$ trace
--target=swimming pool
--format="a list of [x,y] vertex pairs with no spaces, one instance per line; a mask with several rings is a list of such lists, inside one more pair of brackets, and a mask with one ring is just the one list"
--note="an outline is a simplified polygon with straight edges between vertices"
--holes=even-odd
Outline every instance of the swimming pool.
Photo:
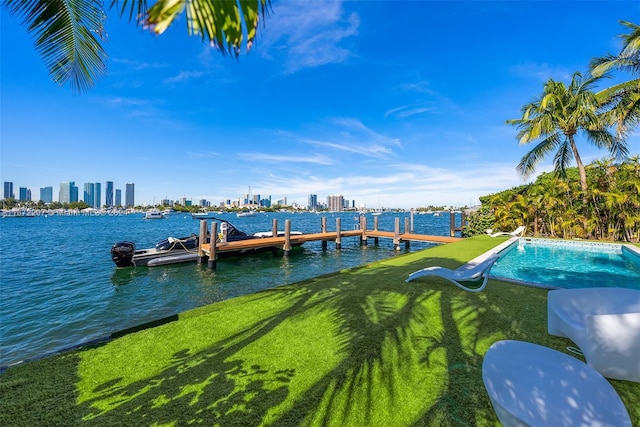
[[490,271],[490,276],[497,279],[544,287],[573,288],[600,287],[619,287],[640,289],[640,251],[635,251],[625,245],[593,242],[578,242],[544,239],[521,238],[500,253],[501,257]]

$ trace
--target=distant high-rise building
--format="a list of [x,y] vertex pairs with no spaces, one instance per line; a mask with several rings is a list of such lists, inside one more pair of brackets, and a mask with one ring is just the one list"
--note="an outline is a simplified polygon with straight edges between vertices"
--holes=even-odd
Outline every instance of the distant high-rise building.
[[308,203],[307,208],[310,210],[317,210],[318,207],[317,196],[316,194],[310,194],[308,197]]
[[95,201],[95,184],[93,183],[86,183],[84,184],[84,188],[83,201],[90,207],[94,207]]
[[15,199],[15,196],[13,192],[13,182],[4,182],[4,199]]
[[115,206],[114,205],[114,183],[111,181],[106,181],[105,184],[105,204],[107,208]]
[[102,207],[101,188],[101,183],[95,183],[94,186],[94,202],[93,206],[95,209],[99,209]]
[[339,212],[344,210],[344,199],[342,195],[336,196],[327,196],[327,204],[329,211],[335,212]]
[[52,203],[53,201],[53,187],[51,186],[47,186],[49,187],[40,188],[40,200],[44,203]]
[[135,187],[134,183],[128,183],[126,184],[125,193],[125,207],[129,208],[130,207],[134,207],[135,205]]
[[116,189],[115,192],[115,202],[114,200],[115,206],[121,207],[122,205],[122,194],[121,189]]
[[31,201],[30,192],[26,187],[19,187],[19,201]]
[[59,197],[59,203],[69,203],[78,202],[78,188],[73,181],[68,182],[60,184]]

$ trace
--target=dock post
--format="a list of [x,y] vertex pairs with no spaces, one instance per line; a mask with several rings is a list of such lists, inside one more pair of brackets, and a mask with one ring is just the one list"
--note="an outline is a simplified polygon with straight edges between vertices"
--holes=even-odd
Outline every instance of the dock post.
[[395,220],[395,225],[394,236],[393,240],[394,250],[398,251],[400,249],[399,245],[400,239],[400,218],[396,217]]
[[278,235],[278,222],[277,218],[274,218],[272,221],[272,237],[277,237]]
[[367,229],[367,219],[365,216],[361,216],[360,219],[360,228],[362,232],[361,237],[361,245],[367,245],[367,233],[366,235]]
[[199,240],[198,251],[197,263],[201,265],[204,261],[205,256],[203,246],[206,242],[206,238],[208,230],[208,225],[206,220],[200,220]]
[[[379,218],[380,217],[376,216],[374,218],[374,231],[378,231],[378,223]],[[374,237],[374,244],[377,245],[378,245],[379,241],[379,238],[378,237]]]
[[285,233],[284,252],[284,256],[288,256],[291,250],[291,244],[290,240],[291,232],[291,220],[287,219],[286,221],[285,219]]
[[210,250],[209,257],[207,265],[208,268],[215,270],[217,266],[217,245],[218,223],[216,222],[212,222],[211,227]]
[[335,241],[336,245],[336,249],[341,249],[341,218],[337,217],[339,218],[336,218],[336,239]]
[[414,231],[414,208],[411,208],[410,211],[410,232],[413,233]]
[[455,237],[455,213],[452,211],[450,211],[450,237]]
[[[405,234],[409,233],[409,230],[410,218],[405,218],[405,226],[404,230]],[[410,240],[406,239],[408,240],[405,240],[405,248],[408,249],[410,248]]]
[[[322,217],[321,222],[321,232],[324,234],[328,233],[327,232],[327,219],[326,217]],[[327,249],[327,240],[322,240],[322,249]]]

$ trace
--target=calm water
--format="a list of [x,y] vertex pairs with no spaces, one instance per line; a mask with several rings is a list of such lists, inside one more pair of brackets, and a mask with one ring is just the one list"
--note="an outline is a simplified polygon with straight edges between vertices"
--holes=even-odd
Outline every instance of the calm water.
[[491,275],[494,276],[548,286],[564,288],[606,287],[620,287],[640,289],[640,257],[634,254],[622,251],[621,245],[565,242],[541,239],[521,240],[507,249],[491,270]]
[[[336,251],[333,243],[329,242],[327,250],[322,250],[320,242],[308,243],[288,257],[267,254],[219,260],[216,272],[192,263],[150,268],[144,267],[117,269],[110,259],[110,247],[118,240],[132,240],[141,248],[154,246],[156,242],[170,236],[179,237],[198,232],[199,222],[186,215],[176,215],[164,220],[143,220],[141,214],[122,216],[95,216],[15,218],[0,219],[1,255],[0,344],[0,366],[40,356],[108,335],[114,332],[228,298],[257,291],[356,266],[396,255],[389,239],[380,239],[380,245],[360,246],[357,238],[344,238],[342,251]],[[241,218],[228,214],[219,215],[247,233],[270,231],[273,218],[278,218],[279,229],[283,231],[285,219],[292,219],[292,231],[320,232],[322,215],[277,213]],[[414,229],[418,234],[449,235],[449,216],[414,215]],[[326,214],[328,230],[335,230],[335,217],[340,216],[343,230],[354,228],[355,214]],[[385,213],[379,217],[379,229],[392,231],[395,218],[401,218],[401,228],[408,213]],[[412,243],[411,250],[426,248],[429,244]],[[368,214],[368,228],[372,228],[374,218]]]

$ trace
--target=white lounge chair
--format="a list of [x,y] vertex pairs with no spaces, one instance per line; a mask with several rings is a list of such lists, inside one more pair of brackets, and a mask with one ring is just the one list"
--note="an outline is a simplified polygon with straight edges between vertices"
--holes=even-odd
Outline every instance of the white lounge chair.
[[588,364],[606,377],[610,378],[640,382],[640,290],[620,288],[586,288],[582,289],[561,289],[548,291],[548,334],[569,338],[580,348]]
[[522,235],[526,227],[524,226],[520,226],[511,232],[497,232],[489,235],[492,237],[505,236],[518,237]]
[[[428,267],[410,274],[406,282],[409,282],[420,277],[429,276],[434,276],[443,278],[451,282],[463,290],[471,292],[480,292],[485,288],[488,280],[490,270],[499,257],[498,255],[493,255],[478,264],[467,264],[455,270],[453,270],[440,266]],[[471,288],[460,283],[461,282],[477,282],[483,280],[482,284],[478,287]]]
[[630,416],[622,401],[610,383],[594,369],[576,358],[555,350],[532,343],[512,340],[505,340],[494,343],[485,354],[482,366],[483,381],[493,407],[500,422],[506,427],[517,426],[632,426]]

